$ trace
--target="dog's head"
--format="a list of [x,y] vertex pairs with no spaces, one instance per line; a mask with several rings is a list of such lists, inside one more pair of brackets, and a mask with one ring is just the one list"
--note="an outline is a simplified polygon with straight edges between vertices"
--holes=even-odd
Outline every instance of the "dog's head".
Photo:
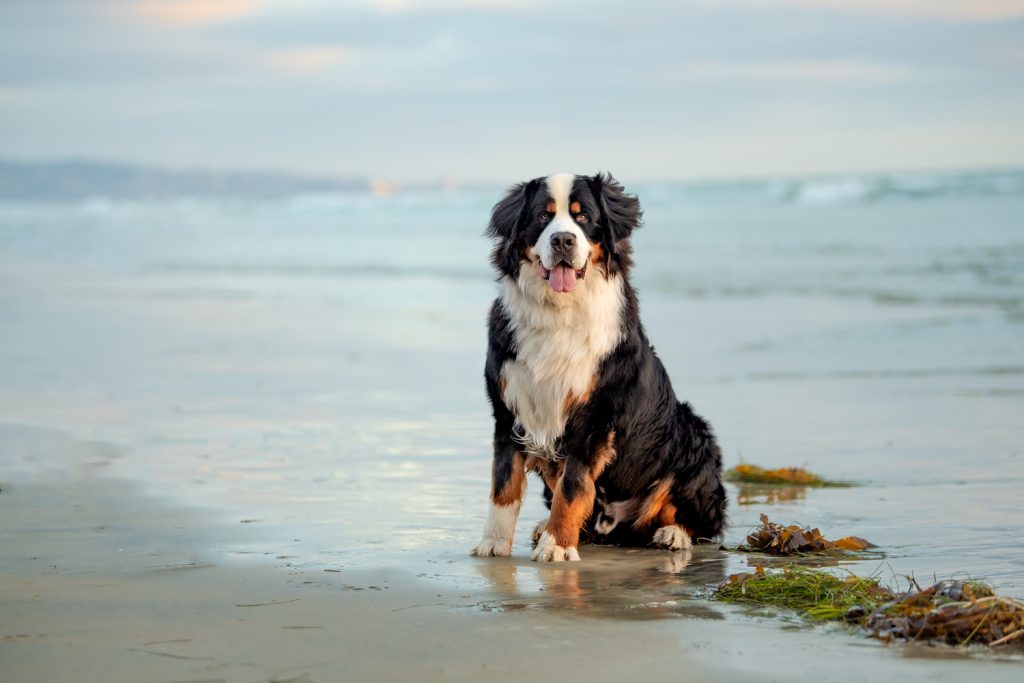
[[629,237],[641,221],[641,212],[637,198],[625,193],[622,186],[610,175],[583,176],[570,174],[556,174],[515,185],[493,209],[487,234],[496,240],[491,261],[499,272],[516,280],[533,277],[546,282],[551,291],[563,295],[571,294],[588,276],[608,278],[626,271],[631,263]]

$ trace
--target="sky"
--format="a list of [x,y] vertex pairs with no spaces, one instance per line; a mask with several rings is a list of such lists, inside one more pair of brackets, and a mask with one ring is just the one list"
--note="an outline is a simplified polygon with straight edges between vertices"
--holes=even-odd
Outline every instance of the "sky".
[[407,183],[439,181],[505,183],[562,170],[591,173],[604,169],[631,180],[713,179],[850,172],[1024,166],[1024,0],[634,0],[630,2],[505,0],[0,0],[0,157],[23,160],[94,158],[180,168],[279,170],[337,176],[366,176]]

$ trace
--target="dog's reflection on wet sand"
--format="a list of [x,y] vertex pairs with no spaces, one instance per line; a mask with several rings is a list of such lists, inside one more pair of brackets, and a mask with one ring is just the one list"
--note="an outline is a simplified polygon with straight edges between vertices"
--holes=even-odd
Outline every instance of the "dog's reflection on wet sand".
[[515,611],[535,609],[580,612],[593,616],[609,616],[644,619],[690,616],[708,618],[721,618],[716,610],[693,599],[694,593],[706,586],[724,581],[725,557],[717,548],[701,547],[675,552],[590,546],[586,560],[579,563],[557,563],[543,566],[528,562],[526,557],[496,558],[476,563],[477,572],[488,580],[495,596],[476,605],[487,611]]

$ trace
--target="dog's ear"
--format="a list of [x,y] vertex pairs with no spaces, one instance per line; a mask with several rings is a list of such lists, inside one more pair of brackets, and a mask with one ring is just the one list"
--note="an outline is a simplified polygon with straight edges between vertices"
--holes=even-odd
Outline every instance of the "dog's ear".
[[591,190],[597,199],[601,213],[600,224],[604,231],[604,241],[608,250],[609,268],[614,260],[624,266],[628,266],[629,248],[626,242],[634,230],[639,227],[642,219],[642,211],[638,200],[635,196],[626,194],[622,185],[610,174],[597,173],[590,180]]
[[509,274],[514,278],[518,277],[522,238],[521,229],[539,183],[538,179],[527,181],[511,187],[505,197],[493,207],[490,221],[486,234],[496,241],[491,257],[492,263],[499,271]]

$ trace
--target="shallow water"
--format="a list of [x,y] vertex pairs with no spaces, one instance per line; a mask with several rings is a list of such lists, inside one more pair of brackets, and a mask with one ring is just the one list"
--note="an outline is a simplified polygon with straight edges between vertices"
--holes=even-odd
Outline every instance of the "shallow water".
[[[168,202],[0,205],[0,487],[0,510],[46,488],[105,479],[237,527],[195,553],[167,550],[140,531],[118,535],[116,495],[91,546],[163,567],[223,557],[266,562],[297,570],[402,568],[427,583],[478,596],[466,610],[581,610],[589,616],[642,619],[702,610],[710,619],[735,614],[684,599],[748,565],[746,556],[703,547],[683,563],[656,551],[583,548],[584,563],[568,571],[529,564],[529,529],[544,514],[538,481],[532,481],[512,561],[469,559],[486,513],[491,425],[481,380],[487,308],[496,290],[481,229],[500,190],[403,195],[302,197],[264,202],[190,199]],[[766,466],[803,465],[829,478],[855,481],[855,488],[800,491],[730,488],[730,526],[724,545],[736,546],[764,511],[775,521],[809,523],[830,537],[855,534],[878,544],[880,554],[844,565],[857,572],[921,579],[965,575],[987,579],[1004,593],[1024,597],[1024,552],[1020,545],[1024,475],[1024,183],[1011,174],[991,191],[894,192],[880,184],[796,187],[780,184],[638,188],[647,223],[635,238],[636,277],[644,323],[678,390],[716,429],[729,467],[742,460]],[[56,522],[32,531],[41,553],[60,554],[77,532]],[[27,554],[0,550],[4,571],[33,572]],[[103,565],[101,551],[93,564],[76,554],[82,572]]]

